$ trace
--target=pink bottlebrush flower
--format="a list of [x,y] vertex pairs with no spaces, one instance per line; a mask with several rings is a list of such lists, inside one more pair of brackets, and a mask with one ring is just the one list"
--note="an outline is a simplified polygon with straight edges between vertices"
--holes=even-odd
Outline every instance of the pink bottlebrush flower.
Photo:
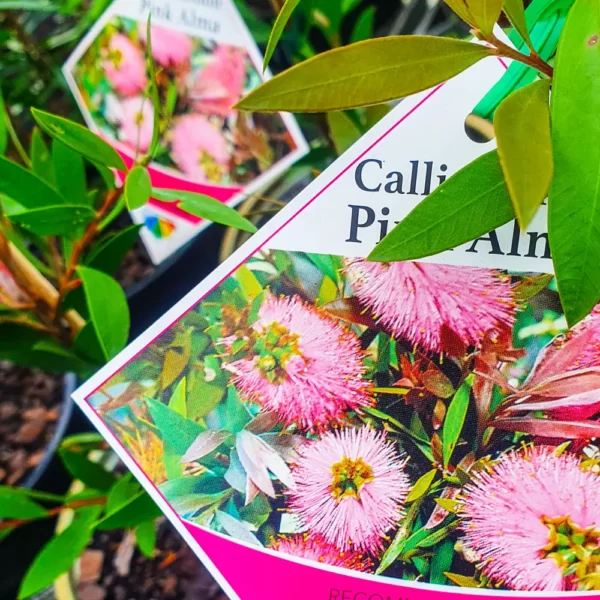
[[246,73],[246,55],[245,50],[224,44],[217,46],[210,61],[198,75],[194,82],[189,94],[195,109],[200,112],[226,117],[232,112],[232,108],[240,99],[243,93]]
[[370,558],[356,551],[342,551],[335,546],[327,542],[319,535],[312,536],[305,534],[298,534],[291,536],[280,536],[269,545],[270,548],[294,557],[306,559],[325,564],[368,573],[372,567],[372,562]]
[[226,172],[230,156],[230,152],[226,141],[220,129],[211,124],[205,117],[198,115],[186,115],[177,120],[172,130],[172,147],[171,156],[180,169],[193,180],[200,183],[214,182],[219,184]]
[[120,140],[132,148],[143,152],[147,151],[151,143],[153,131],[154,111],[151,101],[140,96],[123,99],[120,108]]
[[[151,26],[151,33],[152,56],[159,64],[167,68],[175,67],[186,64],[190,62],[193,46],[192,39],[185,33],[169,28],[157,26]],[[140,23],[138,27],[138,33],[141,40],[145,45],[147,36],[146,24]]]
[[130,95],[142,93],[147,86],[146,66],[142,51],[124,34],[116,33],[110,39],[104,64],[105,73],[116,92],[125,95]]
[[461,505],[465,545],[480,557],[480,567],[486,576],[509,589],[532,591],[554,591],[587,589],[586,575],[598,577],[600,553],[600,477],[594,473],[582,470],[577,456],[571,453],[557,455],[554,448],[543,446],[508,453],[486,471],[479,471],[465,488]]
[[320,439],[302,446],[293,473],[297,488],[289,491],[291,509],[310,533],[322,536],[325,541],[345,551],[352,550],[376,555],[382,550],[386,533],[395,526],[403,515],[403,506],[411,486],[405,471],[406,460],[397,453],[392,443],[386,441],[385,434],[364,426],[359,429],[350,428],[326,433]]
[[467,345],[479,345],[486,331],[499,325],[511,325],[514,321],[514,306],[509,279],[490,269],[461,267],[413,262],[383,263],[371,263],[359,258],[347,261],[347,272],[353,289],[360,302],[370,308],[383,327],[390,331],[394,337],[402,337],[419,346],[426,351],[439,353],[445,350],[442,332],[445,325]]
[[332,422],[340,422],[348,410],[358,410],[373,403],[367,392],[370,383],[363,379],[364,366],[358,337],[323,312],[295,297],[277,297],[270,294],[262,303],[257,321],[252,326],[252,351],[247,357],[233,362],[227,367],[234,375],[234,384],[247,401],[259,403],[266,410],[275,412],[288,424],[295,423],[304,429],[319,429]]

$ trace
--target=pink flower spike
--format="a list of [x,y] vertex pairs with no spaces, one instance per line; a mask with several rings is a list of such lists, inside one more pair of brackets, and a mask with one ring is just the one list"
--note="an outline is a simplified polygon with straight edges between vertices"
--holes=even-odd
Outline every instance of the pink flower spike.
[[359,258],[347,261],[347,274],[357,298],[372,311],[383,327],[395,337],[401,337],[429,352],[439,353],[445,350],[442,333],[443,326],[447,327],[467,345],[479,345],[486,331],[500,325],[510,326],[514,321],[514,305],[509,278],[501,276],[491,269],[460,267],[417,262],[371,263]]
[[107,56],[103,63],[106,75],[116,92],[123,95],[131,95],[143,93],[147,85],[146,66],[142,51],[124,34],[116,33],[111,38],[108,45]]
[[[191,37],[184,33],[171,28],[156,26],[151,26],[151,33],[152,56],[159,64],[167,68],[188,64],[191,59],[193,45]],[[146,23],[140,23],[138,27],[138,33],[141,40],[145,45],[147,36]]]
[[411,486],[405,471],[406,460],[399,455],[392,444],[386,440],[385,434],[364,426],[359,429],[346,429],[326,433],[320,439],[301,447],[293,473],[297,488],[289,492],[290,499],[289,506],[311,534],[321,535],[325,541],[345,551],[365,552],[376,555],[382,551],[386,533],[397,525],[403,514],[403,506]]
[[198,183],[221,182],[227,170],[230,154],[226,141],[220,129],[211,124],[206,118],[200,115],[186,115],[177,120],[171,132],[172,140],[172,147],[171,156],[182,172]]
[[291,536],[283,536],[279,537],[270,544],[269,548],[274,549],[290,556],[314,561],[323,564],[364,572],[368,572],[372,567],[372,562],[369,558],[358,552],[354,551],[341,551],[333,545],[325,541],[322,536],[310,536],[306,534],[298,534]]
[[366,390],[371,386],[363,377],[364,367],[358,337],[323,312],[295,297],[276,297],[269,294],[260,308],[258,320],[253,324],[252,349],[248,356],[230,363],[227,367],[234,375],[233,383],[246,401],[259,403],[264,409],[277,413],[286,424],[294,423],[306,430],[323,428],[332,422],[343,421],[346,412],[371,405],[372,401]]
[[146,152],[151,144],[153,130],[154,112],[150,99],[145,99],[141,96],[137,96],[125,99],[121,102],[120,113],[120,140],[126,144],[134,150],[139,150],[139,152]]
[[461,507],[465,546],[478,555],[483,573],[493,581],[511,589],[529,591],[558,591],[587,589],[586,576],[598,577],[600,554],[600,477],[595,473],[581,469],[578,457],[571,453],[556,454],[554,448],[543,446],[514,451],[504,456],[488,470],[477,472],[465,489]]

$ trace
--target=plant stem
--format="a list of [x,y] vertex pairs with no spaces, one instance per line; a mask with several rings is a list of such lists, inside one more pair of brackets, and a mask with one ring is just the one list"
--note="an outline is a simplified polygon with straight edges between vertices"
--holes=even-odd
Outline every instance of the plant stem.
[[6,108],[3,116],[9,136],[21,160],[26,167],[31,168],[31,161],[28,155],[20,141],[12,123],[10,116]]

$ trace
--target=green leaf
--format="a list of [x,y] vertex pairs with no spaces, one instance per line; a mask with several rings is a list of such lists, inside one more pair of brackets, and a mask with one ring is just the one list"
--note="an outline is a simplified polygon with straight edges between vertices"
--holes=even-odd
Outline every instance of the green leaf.
[[157,518],[163,514],[152,498],[143,490],[126,502],[114,511],[108,514],[95,524],[96,528],[100,530],[106,530],[127,528],[134,527],[148,520]]
[[51,205],[57,205],[66,204],[66,199],[42,179],[36,175],[13,162],[0,157],[0,193],[4,194],[17,202],[23,206],[30,209],[43,207]]
[[43,135],[38,127],[34,127],[31,139],[30,149],[31,167],[32,172],[52,186],[55,186],[55,172],[51,154],[43,138]]
[[330,135],[338,155],[342,154],[356,142],[361,136],[361,132],[357,125],[343,112],[329,112],[327,115],[327,121]]
[[76,271],[81,281],[94,333],[104,356],[105,360],[109,360],[124,348],[128,340],[130,322],[128,305],[123,289],[113,278],[100,271],[87,267],[79,266]]
[[147,169],[142,166],[136,166],[129,171],[125,180],[124,192],[127,205],[130,211],[144,206],[150,199],[152,188],[150,177]]
[[531,42],[526,21],[523,0],[504,0],[504,4],[503,9],[514,28],[524,41],[531,46]]
[[142,554],[148,558],[152,558],[154,556],[156,545],[156,523],[154,519],[151,519],[138,524],[135,528],[136,543]]
[[139,495],[141,488],[139,484],[134,479],[132,474],[128,473],[115,481],[108,493],[106,505],[106,514],[114,513],[121,509],[124,505],[129,503],[133,497]]
[[451,177],[422,201],[377,245],[367,259],[374,261],[395,261],[412,260],[440,253],[460,245],[505,224],[514,218],[513,207],[496,151],[492,151],[478,158]]
[[115,482],[115,476],[99,464],[92,461],[82,452],[75,452],[67,450],[60,450],[59,455],[66,469],[71,475],[75,479],[82,481],[88,487],[103,491],[108,490]]
[[60,9],[56,4],[47,0],[0,0],[0,11],[9,10],[37,11],[42,12],[56,12]]
[[68,201],[74,204],[90,204],[88,199],[86,178],[84,162],[81,155],[57,139],[52,139],[52,158],[56,175],[56,187]]
[[437,473],[437,469],[432,469],[419,478],[411,490],[405,502],[411,502],[420,498],[426,494],[430,487]]
[[6,211],[8,218],[33,233],[44,236],[53,236],[66,235],[74,232],[73,230],[83,226],[94,218],[95,212],[88,206],[80,204],[75,205],[71,204],[60,204],[33,208],[17,212],[10,211]]
[[263,66],[263,72],[266,70],[287,23],[289,20],[293,12],[299,4],[300,0],[285,0],[285,2],[278,14],[270,34],[264,57]]
[[365,125],[367,130],[370,129],[383,118],[392,110],[392,106],[389,104],[381,104],[377,105],[366,107],[365,112]]
[[160,126],[161,106],[158,89],[157,80],[156,67],[153,59],[151,33],[151,13],[149,13],[146,25],[146,58],[150,79],[150,97],[153,108],[153,128],[151,141],[147,155],[147,161],[151,160],[154,156],[158,147],[160,140],[159,136],[160,132]]
[[477,27],[486,35],[491,34],[502,10],[503,4],[503,0],[466,0],[470,12]]
[[169,189],[152,188],[152,196],[157,199],[166,202],[178,202],[178,208],[193,215],[221,224],[253,233],[257,231],[256,227],[249,221],[240,215],[236,210],[209,196],[192,192]]
[[6,109],[2,92],[0,87],[0,156],[4,156],[6,152],[8,145],[8,130],[6,124]]
[[0,486],[0,518],[11,519],[33,519],[42,518],[47,515],[46,509],[23,494],[20,490],[6,486]]
[[432,87],[456,75],[490,54],[490,50],[484,46],[452,39],[427,36],[391,36],[361,42],[322,53],[280,74],[258,87],[238,103],[237,108],[256,111],[326,112],[376,104],[407,96]]
[[169,409],[174,411],[181,415],[182,417],[187,418],[186,391],[186,379],[187,378],[183,377],[173,392],[169,401],[168,406]]
[[38,554],[29,568],[22,581],[18,598],[23,599],[27,598],[51,585],[59,576],[68,571],[92,539],[92,531],[89,520],[83,516],[76,516],[72,524],[59,534],[51,539]]
[[445,574],[451,566],[454,556],[454,540],[448,539],[442,542],[438,548],[436,548],[431,562],[430,575],[429,583],[442,585],[447,583]]
[[494,116],[494,124],[498,147],[498,153],[506,182],[513,203],[515,214],[523,230],[528,226],[547,195],[553,175],[553,166],[550,123],[549,102],[550,80],[539,80],[509,95],[499,106]]
[[555,173],[549,194],[549,236],[559,294],[568,324],[572,326],[586,316],[600,299],[600,241],[598,234],[600,227],[600,155],[600,118],[600,44],[598,40],[600,29],[600,14],[596,0],[577,0],[569,12],[558,47],[554,74],[551,104],[552,128],[552,142],[554,155]]
[[361,12],[357,20],[351,36],[351,42],[357,42],[366,40],[372,37],[375,23],[376,7],[374,6],[370,6]]
[[243,265],[238,268],[235,274],[236,279],[240,285],[241,290],[247,300],[251,300],[263,293],[263,289],[260,283],[254,274],[246,265]]
[[470,388],[468,384],[463,383],[451,401],[444,421],[442,438],[443,442],[443,456],[444,466],[447,467],[457,443],[464,424],[469,405],[470,395]]
[[476,26],[474,18],[469,9],[468,4],[471,4],[465,0],[444,0],[445,2],[463,21],[472,26]]
[[90,160],[104,166],[117,169],[126,172],[127,168],[121,157],[113,147],[101,138],[84,127],[74,122],[32,107],[31,111],[34,118],[43,131],[52,137],[59,140]]
[[132,225],[119,231],[97,246],[89,255],[85,261],[86,265],[92,268],[103,272],[109,275],[113,275],[121,265],[126,255],[131,249],[138,238],[142,225]]

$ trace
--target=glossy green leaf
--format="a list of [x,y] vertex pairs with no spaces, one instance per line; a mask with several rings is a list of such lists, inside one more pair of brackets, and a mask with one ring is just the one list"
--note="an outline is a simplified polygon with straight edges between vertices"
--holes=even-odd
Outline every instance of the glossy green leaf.
[[470,14],[471,14],[476,25],[484,34],[491,34],[502,10],[503,4],[503,0],[466,0]]
[[84,452],[77,452],[66,450],[60,450],[59,454],[64,466],[73,478],[81,481],[88,487],[95,489],[104,491],[109,489],[115,482],[115,476],[109,472],[101,465],[90,460]]
[[7,159],[0,157],[0,194],[4,194],[17,202],[27,208],[37,208],[52,205],[66,204],[66,199],[42,179],[33,173]]
[[552,133],[555,173],[549,194],[549,236],[559,294],[568,323],[572,326],[586,316],[600,300],[600,238],[598,234],[600,230],[600,136],[600,14],[596,0],[577,0],[569,12],[557,50],[551,103]]
[[116,480],[110,489],[107,496],[106,509],[107,514],[115,513],[131,501],[133,497],[137,496],[142,491],[140,486],[130,473],[129,473]]
[[469,9],[468,4],[471,4],[466,0],[443,0],[455,13],[458,16],[466,23],[472,26],[476,26],[474,18]]
[[351,118],[343,112],[331,112],[327,113],[327,121],[329,129],[329,133],[338,155],[342,154],[356,142],[361,136],[361,131]]
[[10,10],[36,11],[41,12],[57,12],[59,9],[58,5],[47,0],[0,0],[0,11]]
[[515,214],[523,231],[527,228],[542,203],[546,198],[553,174],[553,166],[550,124],[549,102],[550,80],[539,80],[509,95],[499,106],[495,114],[494,123],[500,161],[506,182],[513,204]]
[[293,67],[261,85],[238,103],[237,108],[266,112],[279,111],[304,112],[326,112],[377,104],[407,96],[432,87],[456,75],[490,54],[490,50],[484,46],[447,38],[424,36],[393,36],[364,41],[325,52]]
[[96,528],[100,530],[108,530],[135,527],[141,523],[161,516],[162,512],[148,493],[142,490],[127,502],[114,511],[108,514],[95,524]]
[[517,32],[527,44],[531,45],[531,42],[525,16],[523,0],[504,0],[503,10]]
[[5,519],[33,519],[42,518],[47,515],[46,509],[34,501],[23,494],[20,490],[6,486],[0,486],[0,518]]
[[441,585],[447,583],[445,574],[451,566],[455,555],[454,548],[455,542],[451,539],[447,539],[442,542],[435,550],[430,567],[430,583]]
[[6,109],[2,92],[2,90],[0,87],[0,156],[4,156],[6,152],[8,145],[8,130],[6,124]]
[[38,127],[34,127],[31,138],[30,151],[31,165],[31,171],[50,185],[55,187],[55,171],[51,154],[44,140],[42,132]]
[[33,108],[31,112],[38,125],[50,136],[61,141],[74,150],[92,161],[107,167],[115,168],[121,171],[127,171],[126,165],[116,150],[107,142],[81,125],[58,116]]
[[470,388],[465,382],[457,391],[448,408],[446,416],[444,421],[442,438],[443,444],[443,456],[444,466],[447,467],[460,436],[466,417],[469,405],[470,395]]
[[131,169],[127,175],[125,181],[125,188],[124,190],[127,207],[132,210],[142,207],[149,201],[152,190],[152,186],[148,170],[142,166],[136,166]]
[[157,188],[152,188],[152,196],[157,199],[166,202],[178,202],[178,208],[193,215],[224,225],[237,228],[252,233],[256,232],[256,227],[249,221],[240,215],[236,210],[217,200],[207,195],[185,191]]
[[351,42],[357,42],[369,39],[373,36],[375,22],[376,10],[376,6],[370,6],[361,12],[352,31]]
[[84,161],[81,155],[56,138],[52,140],[52,159],[56,175],[56,187],[66,199],[74,204],[86,204],[91,205],[88,196]]
[[510,196],[504,179],[497,152],[493,151],[478,158],[451,177],[416,206],[372,251],[367,259],[375,261],[395,261],[412,260],[440,253],[460,245],[505,224],[515,217]]
[[128,305],[123,289],[113,278],[100,271],[88,267],[80,266],[77,269],[77,274],[81,280],[88,309],[95,336],[106,360],[112,358],[125,347],[128,338],[130,321]]
[[432,469],[419,478],[415,484],[412,488],[405,502],[411,502],[420,498],[427,493],[437,473],[437,469]]
[[59,576],[68,571],[92,539],[92,531],[89,520],[83,516],[76,516],[73,522],[62,532],[50,540],[37,555],[24,577],[22,581],[18,596],[19,600],[27,598],[51,585]]
[[142,554],[148,558],[152,558],[154,555],[156,547],[156,523],[154,519],[151,519],[138,524],[135,528],[136,543]]
[[285,0],[285,3],[279,12],[270,34],[264,57],[263,68],[263,72],[266,70],[287,23],[289,20],[293,12],[299,4],[300,0]]
[[126,255],[132,248],[139,236],[139,231],[143,225],[131,225],[111,236],[93,250],[85,260],[86,265],[92,268],[103,272],[109,275],[113,275],[122,263]]
[[78,204],[76,205],[70,204],[50,205],[24,210],[18,212],[6,211],[8,218],[33,233],[44,236],[66,235],[72,233],[74,229],[81,227],[93,219],[96,213],[88,206]]

